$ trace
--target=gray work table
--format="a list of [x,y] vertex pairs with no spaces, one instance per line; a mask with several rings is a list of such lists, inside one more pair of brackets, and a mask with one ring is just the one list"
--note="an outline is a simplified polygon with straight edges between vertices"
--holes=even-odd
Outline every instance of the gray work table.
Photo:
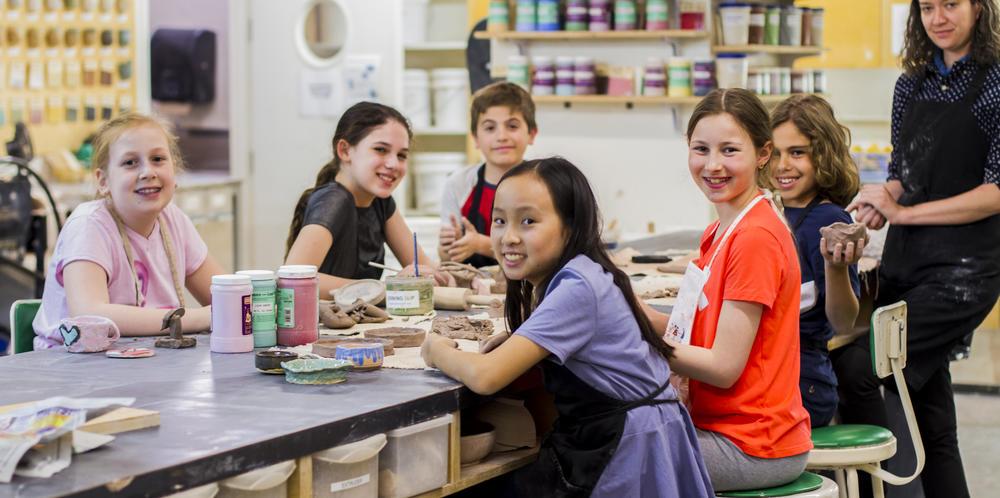
[[[92,397],[135,397],[134,407],[160,411],[161,426],[121,434],[105,447],[74,457],[71,466],[46,480],[15,476],[10,484],[0,484],[0,497],[99,496],[157,496],[217,480],[450,413],[474,402],[475,396],[461,385],[438,372],[388,369],[350,373],[345,383],[317,386],[287,384],[281,375],[264,375],[255,370],[253,354],[211,354],[206,334],[195,349],[177,350],[157,349],[155,357],[143,359],[110,359],[101,354],[72,354],[60,349],[0,357],[0,377],[3,381],[0,405],[37,400],[55,396]],[[152,346],[152,339],[128,339],[119,341],[118,346]],[[132,481],[115,494],[105,484]]]

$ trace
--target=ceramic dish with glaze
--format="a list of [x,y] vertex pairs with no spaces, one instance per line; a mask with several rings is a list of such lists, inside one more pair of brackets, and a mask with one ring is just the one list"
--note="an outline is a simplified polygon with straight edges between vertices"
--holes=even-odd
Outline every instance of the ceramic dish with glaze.
[[324,384],[336,384],[346,380],[348,371],[352,368],[353,363],[349,361],[326,358],[299,358],[281,364],[285,372],[285,380],[290,383],[311,385]]
[[255,368],[262,373],[271,374],[283,374],[284,372],[280,363],[297,359],[299,354],[291,351],[270,350],[258,351],[255,355]]
[[342,336],[340,337],[326,337],[312,344],[312,352],[317,355],[330,358],[335,358],[337,346],[341,344],[349,343],[382,344],[384,356],[390,356],[394,354],[394,342],[392,339],[378,338],[368,338],[357,336]]
[[381,367],[384,359],[384,352],[382,344],[376,343],[345,342],[337,345],[336,350],[336,359],[345,360],[352,362],[356,371],[364,371],[373,370]]

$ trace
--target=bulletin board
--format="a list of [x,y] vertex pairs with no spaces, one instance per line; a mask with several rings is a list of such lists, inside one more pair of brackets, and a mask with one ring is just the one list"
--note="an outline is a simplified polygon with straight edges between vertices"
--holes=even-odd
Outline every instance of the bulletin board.
[[20,121],[27,124],[37,155],[66,150],[76,150],[85,138],[97,129],[102,122],[135,107],[136,97],[135,27],[134,0],[0,0],[0,131],[0,140],[7,141],[13,137],[14,123]]

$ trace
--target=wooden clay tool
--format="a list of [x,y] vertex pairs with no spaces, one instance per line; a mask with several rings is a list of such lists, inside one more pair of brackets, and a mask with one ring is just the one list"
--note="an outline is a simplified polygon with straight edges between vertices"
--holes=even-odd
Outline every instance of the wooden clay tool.
[[452,287],[434,287],[434,309],[443,310],[468,311],[472,305],[478,305],[494,307],[502,307],[502,301],[494,297],[473,294],[472,289]]

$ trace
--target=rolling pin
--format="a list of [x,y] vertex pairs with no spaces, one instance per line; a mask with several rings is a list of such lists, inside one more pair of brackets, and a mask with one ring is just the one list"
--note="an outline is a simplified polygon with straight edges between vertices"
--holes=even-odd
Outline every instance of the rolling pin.
[[502,301],[491,296],[475,295],[471,289],[451,287],[434,287],[434,309],[446,310],[465,311],[469,310],[471,305],[480,305],[494,307],[498,307],[502,306]]

